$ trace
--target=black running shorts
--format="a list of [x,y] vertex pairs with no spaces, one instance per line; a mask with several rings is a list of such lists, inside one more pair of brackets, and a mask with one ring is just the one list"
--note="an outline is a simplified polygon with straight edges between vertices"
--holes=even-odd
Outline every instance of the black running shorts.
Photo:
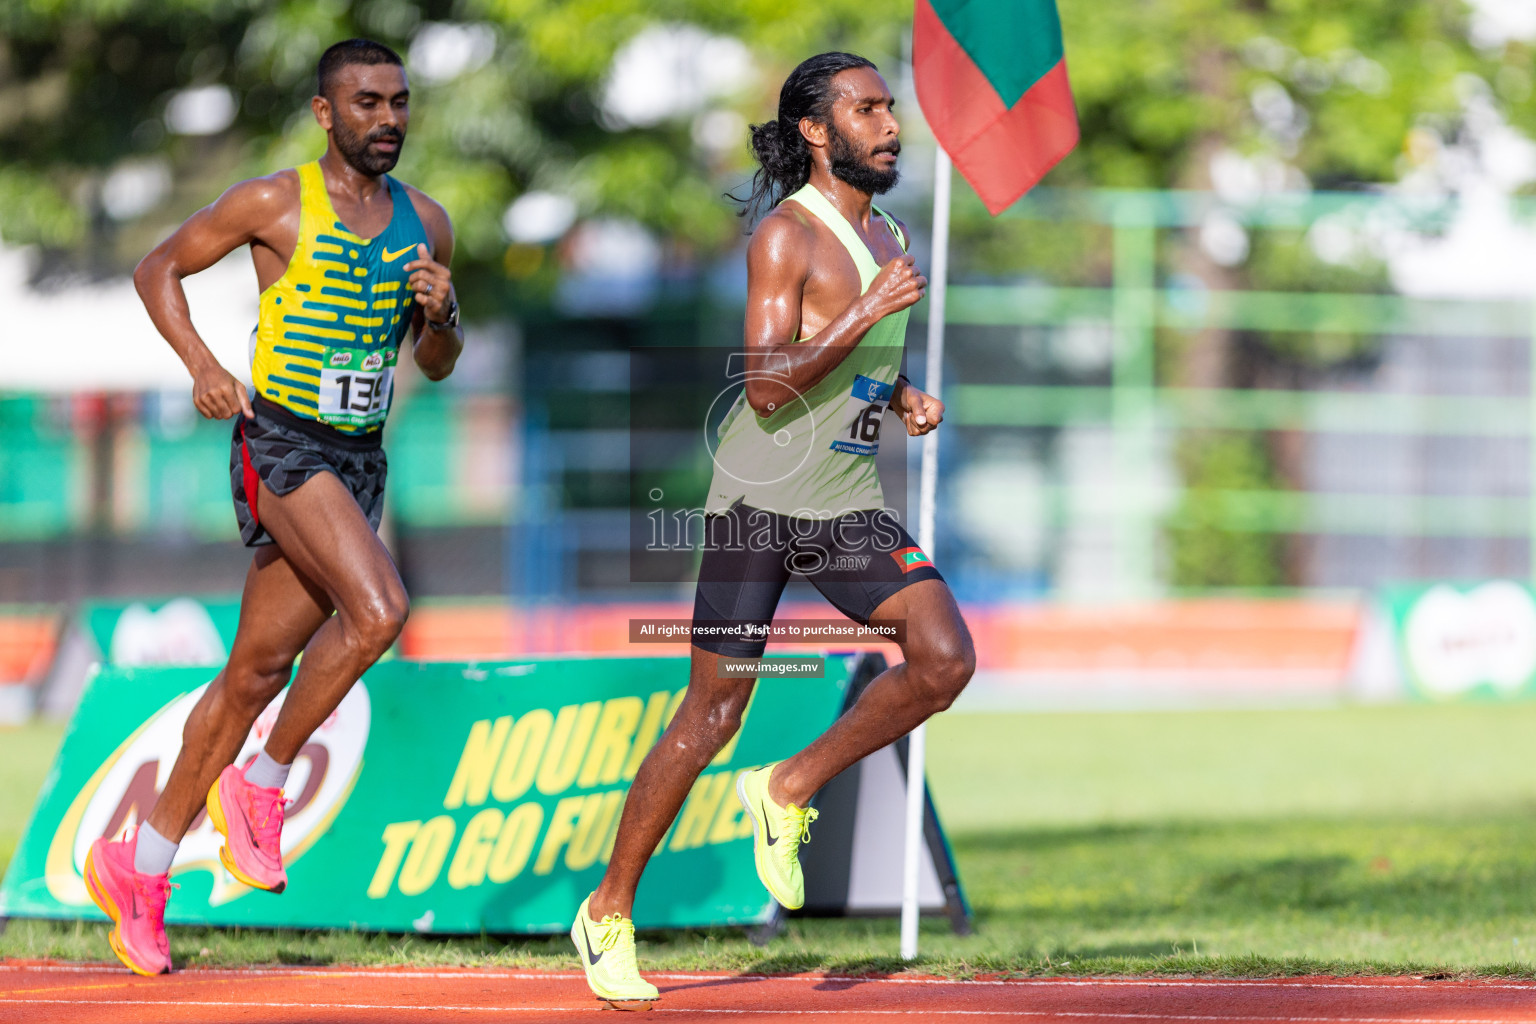
[[275,543],[260,522],[257,495],[258,478],[275,496],[286,496],[320,471],[333,473],[349,489],[375,532],[381,522],[387,463],[380,441],[382,430],[357,439],[322,425],[308,425],[275,405],[258,397],[252,407],[257,414],[252,420],[238,414],[234,427],[230,468],[233,500],[242,541],[248,548]]
[[[820,520],[798,519],[738,503],[726,511],[705,518],[705,542],[695,599],[693,626],[769,626],[785,586],[793,575],[802,575],[843,615],[864,626],[883,601],[917,581],[943,578],[892,513],[882,509],[852,512],[836,518]],[[698,639],[697,629],[694,645],[727,657],[758,658],[763,654],[767,639]]]

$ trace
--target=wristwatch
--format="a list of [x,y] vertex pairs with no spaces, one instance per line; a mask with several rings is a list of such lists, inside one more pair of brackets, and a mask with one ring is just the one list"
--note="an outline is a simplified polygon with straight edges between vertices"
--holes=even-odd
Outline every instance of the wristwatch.
[[447,314],[444,321],[434,321],[430,319],[426,320],[426,325],[433,330],[442,331],[456,329],[459,325],[460,320],[459,313],[459,305],[456,300],[450,299],[447,308]]

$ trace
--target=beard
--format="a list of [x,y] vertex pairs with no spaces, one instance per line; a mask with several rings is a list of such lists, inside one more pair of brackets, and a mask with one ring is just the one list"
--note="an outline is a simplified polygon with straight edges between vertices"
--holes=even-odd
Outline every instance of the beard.
[[[390,128],[377,129],[366,136],[362,136],[354,132],[339,119],[335,119],[331,130],[338,150],[349,165],[365,175],[376,176],[386,173],[394,168],[398,161],[403,144],[404,133],[398,129]],[[383,139],[395,140],[400,146],[393,153],[374,151],[370,144]]]
[[858,190],[870,195],[885,194],[899,182],[899,170],[894,166],[883,168],[873,163],[874,154],[885,152],[900,154],[900,143],[894,140],[866,153],[860,151],[852,139],[842,134],[829,122],[828,127],[830,170],[834,176]]

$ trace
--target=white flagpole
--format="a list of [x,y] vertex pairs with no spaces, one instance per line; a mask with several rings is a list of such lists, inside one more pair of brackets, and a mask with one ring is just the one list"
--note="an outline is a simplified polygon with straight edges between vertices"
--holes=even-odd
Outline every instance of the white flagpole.
[[[932,226],[932,251],[929,278],[926,376],[922,390],[937,397],[941,389],[945,323],[948,245],[952,162],[941,145],[936,148]],[[909,735],[901,929],[901,956],[911,960],[918,954],[919,888],[921,858],[924,852],[923,829],[925,805],[925,724],[919,724]],[[933,556],[938,454],[938,431],[931,431],[922,438],[918,543],[926,554]]]

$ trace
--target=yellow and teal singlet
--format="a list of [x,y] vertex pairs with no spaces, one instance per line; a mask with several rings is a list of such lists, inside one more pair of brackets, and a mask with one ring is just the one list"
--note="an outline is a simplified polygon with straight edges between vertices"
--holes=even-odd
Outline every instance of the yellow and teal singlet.
[[257,394],[296,416],[352,435],[380,430],[388,414],[399,348],[412,319],[414,298],[404,266],[417,258],[417,245],[431,243],[404,187],[386,175],[394,212],[388,226],[375,239],[362,239],[345,228],[331,204],[319,162],[298,166],[301,214],[297,243],[284,275],[261,293],[258,326],[252,337],[251,366]]

